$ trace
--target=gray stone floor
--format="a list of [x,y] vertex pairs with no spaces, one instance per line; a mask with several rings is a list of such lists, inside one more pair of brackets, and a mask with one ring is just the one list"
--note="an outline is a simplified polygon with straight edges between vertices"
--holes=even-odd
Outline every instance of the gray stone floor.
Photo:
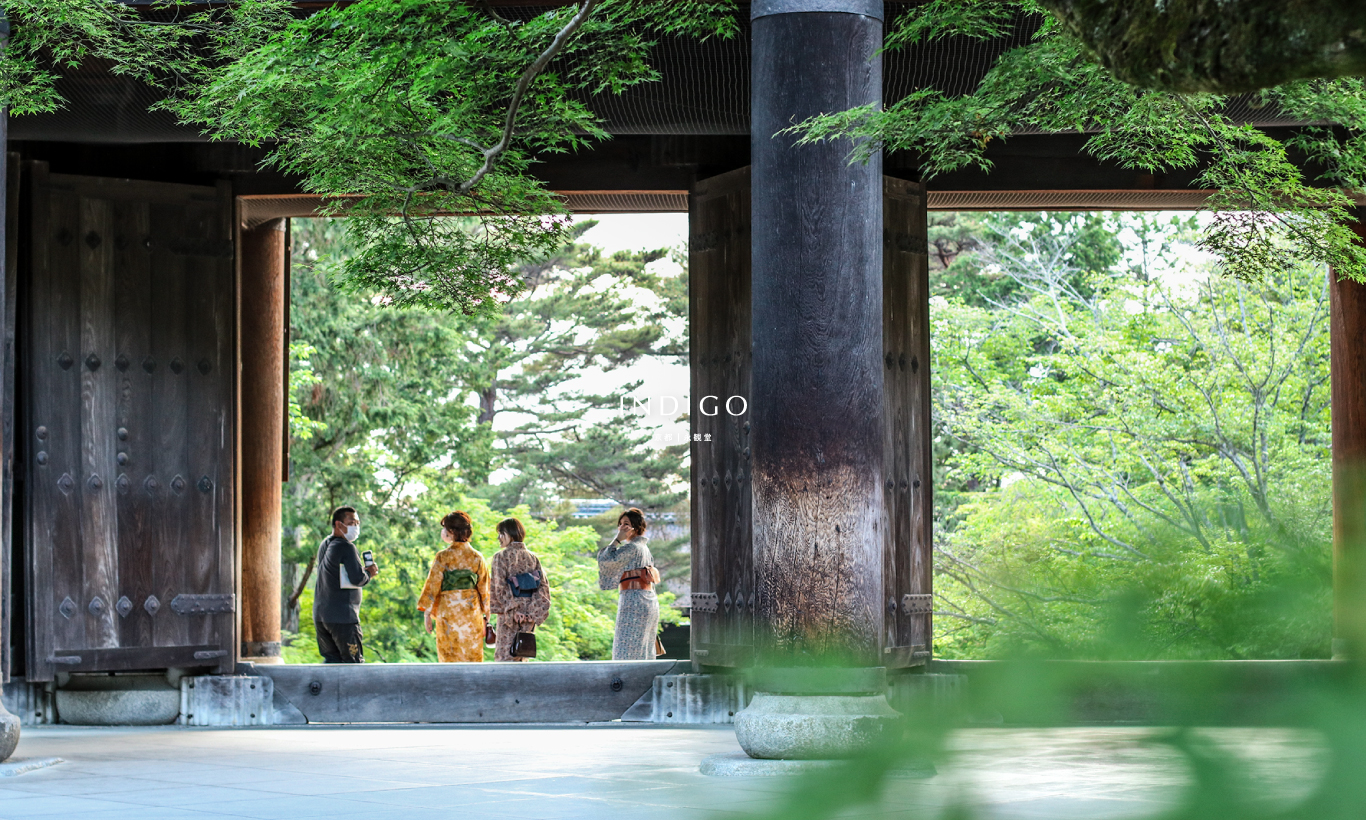
[[[683,728],[612,724],[597,726],[322,726],[250,729],[26,727],[15,759],[61,756],[65,764],[0,781],[0,818],[70,818],[74,820],[240,818],[295,820],[318,817],[386,820],[603,818],[715,820],[755,817],[774,810],[792,782],[789,778],[708,778],[697,773],[702,757],[736,750],[733,732],[728,728]],[[839,818],[932,818],[961,795],[970,794],[982,817],[994,819],[1136,818],[1152,815],[1172,805],[1187,777],[1180,759],[1147,741],[1149,729],[972,730],[954,736],[955,759],[930,780],[892,780],[871,800],[840,812]],[[1210,737],[1248,761],[1267,800],[1289,806],[1308,795],[1325,761],[1313,734],[1275,730],[1219,730]],[[778,809],[776,816],[794,820],[801,813]]]

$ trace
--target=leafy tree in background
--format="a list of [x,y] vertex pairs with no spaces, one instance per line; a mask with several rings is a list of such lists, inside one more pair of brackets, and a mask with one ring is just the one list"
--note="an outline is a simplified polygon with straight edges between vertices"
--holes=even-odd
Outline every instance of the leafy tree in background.
[[[1107,657],[1107,645],[1139,646],[1150,657],[1326,657],[1331,626],[1327,294],[1324,270],[1305,264],[1254,285],[1201,272],[1188,286],[1163,283],[1144,262],[1181,269],[1177,248],[1190,229],[1179,224],[1158,232],[1148,219],[1110,217],[1111,234],[1136,225],[1148,244],[1137,246],[1139,265],[1086,272],[1065,263],[1069,244],[1105,248],[1079,232],[1048,232],[1053,247],[1021,254],[1019,242],[1033,233],[1023,224],[985,239],[980,261],[1018,283],[1011,299],[985,308],[952,298],[934,304],[935,406],[940,437],[951,439],[938,482],[961,488],[970,475],[983,490],[953,494],[936,545],[938,617],[937,651],[944,657],[999,654],[1021,645],[1087,657]],[[1127,599],[1146,602],[1137,611],[1124,610]]]
[[1008,266],[1028,265],[1067,277],[1072,287],[1089,290],[1087,281],[1098,275],[1107,276],[1123,257],[1123,245],[1114,230],[1113,218],[1104,213],[1012,213],[978,214],[966,212],[932,214],[929,227],[931,293],[979,307],[1001,306],[1019,294],[1023,284],[1006,272]]
[[[688,444],[660,447],[642,414],[633,409],[641,382],[622,380],[618,390],[602,393],[573,389],[573,381],[592,368],[610,374],[647,360],[686,357],[687,274],[662,275],[654,264],[667,258],[667,250],[605,253],[589,244],[572,242],[553,255],[521,265],[519,273],[527,288],[504,302],[498,315],[471,316],[463,323],[465,344],[461,383],[479,401],[479,423],[487,426],[496,444],[486,471],[469,477],[475,492],[501,507],[528,505],[540,515],[558,515],[564,524],[573,510],[561,501],[568,498],[608,498],[622,507],[637,506],[649,513],[676,512],[686,497]],[[684,577],[690,569],[687,531],[651,543],[657,563],[667,577]],[[592,522],[602,533],[615,529],[614,512]],[[495,466],[507,477],[495,485],[485,483]],[[574,227],[576,238],[597,223],[585,220]],[[512,424],[494,425],[498,419],[512,419]]]
[[[347,252],[342,227],[330,220],[293,220],[292,329],[293,351],[307,351],[308,370],[300,369],[301,359],[292,360],[290,479],[284,486],[284,562],[308,567],[295,581],[287,603],[295,604],[308,584],[318,542],[327,534],[330,510],[345,503],[361,503],[381,509],[411,490],[412,482],[457,483],[467,465],[484,462],[492,442],[479,426],[454,373],[463,340],[450,318],[421,309],[385,309],[362,295],[342,295],[329,284],[327,256],[319,251]],[[382,528],[380,522],[367,522],[367,530]]]
[[[1083,150],[1095,159],[1154,175],[1182,169],[1196,172],[1195,186],[1215,191],[1205,207],[1216,214],[1202,233],[1201,246],[1219,257],[1221,271],[1248,280],[1276,274],[1306,259],[1332,266],[1341,274],[1366,282],[1366,252],[1355,242],[1352,192],[1366,191],[1366,83],[1327,68],[1280,75],[1286,82],[1223,87],[1159,83],[1152,88],[1129,84],[1104,67],[1082,37],[1096,46],[1094,35],[1104,29],[1135,50],[1107,52],[1111,69],[1146,61],[1170,70],[1233,68],[1240,56],[1260,55],[1287,47],[1263,26],[1258,0],[1230,3],[1106,3],[1087,0],[929,0],[900,15],[885,39],[890,50],[951,38],[996,40],[1022,28],[1030,33],[1026,42],[1005,50],[971,93],[953,96],[926,87],[885,108],[875,104],[814,117],[789,129],[803,142],[853,139],[852,159],[860,162],[880,150],[906,151],[920,157],[924,178],[965,168],[992,169],[987,148],[1021,133],[1076,133],[1089,135]],[[1233,98],[1224,91],[1255,91],[1254,102],[1307,125],[1280,139],[1232,117],[1228,107]],[[1198,63],[1214,51],[1169,50],[1163,43],[1198,34],[1231,63]],[[1354,39],[1347,15],[1327,16],[1343,38]],[[1209,32],[1238,29],[1242,40],[1220,43]],[[1067,22],[1062,25],[1040,7],[1054,8]],[[1142,74],[1120,72],[1122,76],[1139,82]],[[1296,15],[1279,14],[1277,24]]]
[[[496,464],[516,472],[512,479],[488,490],[495,502],[508,506],[527,503],[539,509],[564,496],[605,497],[650,511],[669,508],[686,495],[674,489],[687,478],[682,462],[686,448],[651,453],[646,446],[651,434],[641,429],[638,415],[620,412],[624,402],[628,408],[640,383],[622,382],[618,391],[596,394],[570,388],[586,370],[619,371],[648,358],[686,357],[687,277],[660,275],[651,264],[668,256],[666,250],[605,253],[590,245],[573,241],[554,255],[521,265],[518,273],[526,288],[503,303],[498,314],[470,317],[464,324],[465,350],[460,382],[479,400],[478,422],[490,426],[499,443]],[[573,228],[576,238],[598,223],[584,220]],[[495,427],[498,418],[512,418],[514,426]],[[485,475],[471,478],[476,485],[486,480],[494,462]]]
[[[1120,226],[1112,215],[1100,213],[1007,213],[942,213],[933,215],[930,227],[931,267],[929,276],[932,296],[957,304],[988,310],[1008,312],[1036,282],[1047,281],[1072,295],[1094,294],[1095,283],[1113,278],[1124,257],[1124,247],[1117,232]],[[960,463],[965,455],[976,450],[976,445],[948,428],[944,414],[936,409],[935,461],[936,465],[936,511],[942,521],[953,522],[961,493],[977,491],[993,483],[976,472],[960,469],[946,470],[944,465]],[[1133,220],[1136,242],[1164,234],[1158,225],[1140,217]],[[1042,333],[1031,341],[1040,353],[1049,351],[1055,341]],[[1129,276],[1142,280],[1148,275],[1141,267],[1128,269]]]
[[[435,521],[457,507],[476,515],[476,547],[498,548],[492,532],[502,509],[512,509],[532,530],[527,543],[542,556],[553,583],[556,611],[547,627],[542,659],[609,656],[616,596],[597,590],[594,529],[533,520],[547,512],[516,501],[483,501],[472,493],[508,496],[532,486],[549,488],[533,499],[544,504],[552,492],[600,495],[603,487],[588,481],[593,475],[621,473],[618,489],[663,506],[676,502],[682,454],[653,451],[637,417],[622,419],[620,425],[586,425],[570,408],[585,406],[577,394],[555,395],[592,365],[624,366],[677,343],[658,323],[681,283],[644,271],[653,254],[619,254],[609,259],[585,244],[568,248],[536,274],[537,287],[503,302],[501,317],[467,316],[383,305],[383,296],[345,293],[328,282],[351,251],[337,219],[293,220],[292,336],[295,350],[292,400],[302,418],[292,419],[291,480],[285,487],[286,566],[303,567],[289,576],[286,628],[299,634],[289,651],[295,660],[311,659],[312,562],[332,507],[349,502],[361,511],[365,545],[374,549],[385,570],[367,589],[362,621],[377,660],[433,660],[436,654],[414,606],[434,553],[443,547]],[[494,429],[491,409],[511,409],[564,429]],[[514,492],[485,483],[492,468],[514,470]],[[538,442],[508,446],[539,432]],[[490,400],[487,378],[497,387]],[[542,464],[559,464],[562,475]],[[635,303],[657,307],[636,311]]]

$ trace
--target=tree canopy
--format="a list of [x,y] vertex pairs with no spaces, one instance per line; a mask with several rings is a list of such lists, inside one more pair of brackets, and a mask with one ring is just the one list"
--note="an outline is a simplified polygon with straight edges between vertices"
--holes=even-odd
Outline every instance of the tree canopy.
[[[608,136],[584,99],[594,93],[617,92],[658,77],[649,59],[659,38],[730,36],[737,30],[733,0],[674,3],[657,0],[593,0],[508,18],[483,1],[371,0],[297,13],[288,0],[246,0],[207,9],[179,0],[137,9],[114,0],[19,0],[4,6],[14,30],[9,48],[0,59],[0,99],[15,115],[54,110],[64,105],[54,86],[57,73],[91,59],[105,60],[114,74],[128,75],[166,90],[160,105],[217,139],[269,146],[268,164],[300,177],[305,190],[323,195],[350,218],[345,225],[354,253],[348,257],[344,280],[354,288],[383,291],[393,304],[496,313],[495,301],[522,288],[516,266],[528,258],[555,253],[570,235],[564,204],[530,172],[535,157],[573,150]],[[454,213],[476,216],[474,226],[444,218]]]
[[[1298,79],[1257,91],[1254,102],[1304,124],[1282,139],[1229,115],[1230,95],[1141,87],[1118,78],[1077,35],[1030,0],[931,0],[898,17],[887,38],[888,49],[953,37],[998,39],[1023,19],[1035,29],[1025,44],[1004,51],[973,92],[955,97],[927,87],[888,107],[872,105],[815,117],[791,128],[804,142],[853,139],[852,157],[861,160],[880,150],[904,150],[919,156],[925,178],[967,167],[991,170],[988,148],[1021,133],[1080,133],[1089,136],[1083,150],[1094,158],[1147,173],[1160,174],[1175,170],[1196,171],[1195,185],[1214,191],[1205,207],[1216,214],[1200,243],[1221,258],[1223,271],[1241,279],[1257,279],[1307,259],[1332,266],[1341,274],[1366,282],[1366,255],[1352,231],[1354,195],[1366,191],[1366,86],[1360,78]],[[1177,15],[1181,3],[1158,5]],[[1232,16],[1240,4],[1220,4]]]
[[[352,287],[383,292],[393,304],[495,313],[495,301],[524,287],[517,268],[524,259],[555,253],[569,237],[562,203],[534,176],[534,159],[608,138],[589,99],[655,80],[652,52],[662,37],[730,37],[739,30],[735,0],[591,0],[507,17],[481,0],[369,0],[302,12],[285,0],[248,0],[206,8],[178,0],[137,8],[113,0],[15,0],[4,5],[14,33],[0,64],[0,99],[17,115],[59,108],[55,73],[90,58],[167,91],[164,106],[215,138],[271,147],[268,163],[292,173],[351,217],[345,280]],[[1270,4],[1260,0],[1196,0],[1122,4],[1059,0],[928,0],[895,17],[886,41],[890,49],[944,37],[998,38],[1023,18],[1036,30],[1027,43],[1002,54],[974,92],[954,97],[926,88],[893,105],[833,113],[796,126],[806,140],[853,138],[853,160],[883,148],[918,152],[927,178],[968,165],[990,169],[987,147],[1022,132],[1082,132],[1091,156],[1147,172],[1194,168],[1199,184],[1218,191],[1207,206],[1220,214],[1205,233],[1204,247],[1222,256],[1226,272],[1252,280],[1302,258],[1330,264],[1345,275],[1366,280],[1366,254],[1355,245],[1348,210],[1366,178],[1366,90],[1354,73],[1360,44],[1350,25],[1361,11],[1347,0]],[[1227,115],[1228,91],[1255,88],[1258,102],[1307,125],[1280,139]],[[1312,52],[1332,53],[1333,19],[1340,23],[1340,60],[1282,59],[1295,70],[1270,74],[1238,65],[1265,67],[1290,39]],[[1214,28],[1198,44],[1174,46],[1207,19]],[[1242,79],[1208,79],[1216,62]],[[473,225],[441,218],[450,214],[475,215]]]

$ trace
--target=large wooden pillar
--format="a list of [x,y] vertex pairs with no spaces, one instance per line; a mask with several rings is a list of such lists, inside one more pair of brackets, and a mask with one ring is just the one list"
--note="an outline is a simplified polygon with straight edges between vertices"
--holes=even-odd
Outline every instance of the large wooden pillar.
[[[1334,656],[1361,658],[1366,647],[1366,285],[1338,277],[1335,271],[1329,274],[1330,302],[1332,463],[1333,473]],[[1366,225],[1357,222],[1358,233],[1366,238]]]
[[835,656],[855,665],[880,666],[885,613],[883,545],[886,522],[883,445],[882,232],[883,185],[880,156],[865,164],[850,164],[848,142],[795,147],[793,137],[776,133],[810,116],[881,101],[882,0],[756,0],[752,5],[752,389],[753,573],[758,593],[755,641],[769,663],[788,664]]
[[286,220],[278,219],[239,232],[240,292],[242,553],[241,564],[242,615],[242,658],[260,662],[279,662],[281,635],[281,514],[283,467],[283,433],[286,422],[285,385],[285,340],[287,239]]

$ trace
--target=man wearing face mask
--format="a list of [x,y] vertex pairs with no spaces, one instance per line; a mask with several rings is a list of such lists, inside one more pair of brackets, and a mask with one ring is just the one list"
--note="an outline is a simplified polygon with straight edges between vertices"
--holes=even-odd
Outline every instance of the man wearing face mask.
[[361,588],[379,573],[377,565],[363,563],[355,543],[360,533],[360,518],[353,507],[341,506],[332,513],[332,534],[320,544],[316,561],[317,573],[313,614],[319,652],[327,663],[364,663],[362,636],[358,615],[362,597]]

